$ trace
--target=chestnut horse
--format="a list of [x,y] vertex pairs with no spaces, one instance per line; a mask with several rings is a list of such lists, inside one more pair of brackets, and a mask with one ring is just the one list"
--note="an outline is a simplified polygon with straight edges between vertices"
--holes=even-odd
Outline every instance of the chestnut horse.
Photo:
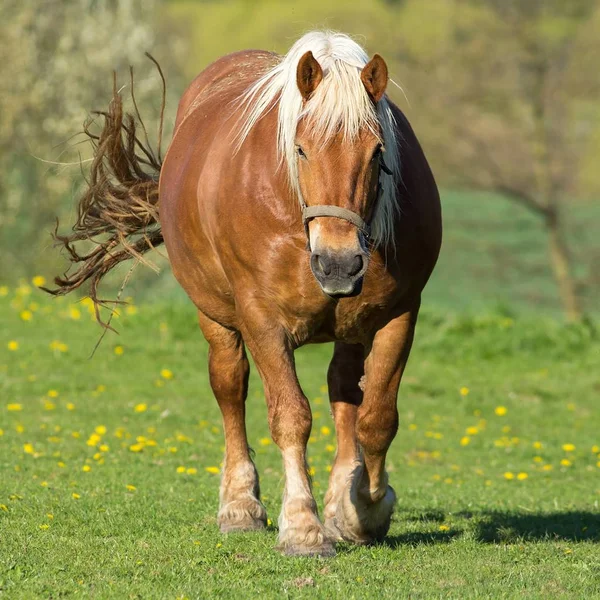
[[[120,98],[115,94],[102,135],[98,139],[89,192],[81,202],[76,234],[61,239],[85,265],[74,275],[56,280],[63,294],[91,278],[93,296],[99,279],[117,262],[132,255],[137,256],[164,239],[175,276],[197,308],[200,326],[209,344],[210,382],[223,416],[225,450],[218,522],[223,533],[264,528],[268,517],[260,499],[258,475],[249,451],[245,420],[249,367],[245,348],[249,350],[263,381],[271,436],[283,454],[285,485],[279,524],[279,549],[289,555],[332,555],[337,539],[363,544],[383,539],[388,530],[395,501],[385,468],[385,456],[398,429],[397,393],[413,340],[422,291],[436,263],[441,243],[441,212],[437,188],[425,156],[405,116],[385,95],[389,72],[379,54],[369,60],[363,49],[346,35],[315,31],[300,38],[284,57],[262,51],[244,51],[218,59],[192,82],[180,102],[172,141],[163,161],[136,138],[133,118],[123,120]],[[311,429],[311,409],[295,375],[294,350],[307,343],[335,342],[328,374],[328,386],[337,439],[337,448],[321,522],[307,472],[306,451]],[[96,254],[77,256],[70,243],[100,233],[114,233],[109,242],[101,242]]]

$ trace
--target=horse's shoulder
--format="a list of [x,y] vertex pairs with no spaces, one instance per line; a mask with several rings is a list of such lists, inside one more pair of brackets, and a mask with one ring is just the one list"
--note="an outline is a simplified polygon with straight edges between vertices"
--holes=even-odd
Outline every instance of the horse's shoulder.
[[190,84],[184,93],[179,103],[175,128],[203,100],[208,97],[217,94],[227,97],[241,94],[258,77],[276,64],[280,58],[277,54],[262,50],[244,50],[221,57],[203,70]]

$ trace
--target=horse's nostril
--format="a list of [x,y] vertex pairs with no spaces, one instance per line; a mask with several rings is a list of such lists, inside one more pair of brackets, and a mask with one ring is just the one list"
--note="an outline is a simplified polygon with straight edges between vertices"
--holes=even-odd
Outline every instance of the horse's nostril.
[[353,276],[359,273],[362,269],[364,264],[362,255],[359,254],[355,256],[350,264],[348,271],[348,276]]
[[321,256],[317,256],[317,263],[324,275],[330,275],[331,273],[331,261],[324,260]]

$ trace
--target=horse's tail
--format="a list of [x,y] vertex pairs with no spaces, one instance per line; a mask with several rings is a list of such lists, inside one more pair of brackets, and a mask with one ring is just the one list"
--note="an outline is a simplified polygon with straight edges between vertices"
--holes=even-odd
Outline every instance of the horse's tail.
[[[94,151],[86,190],[78,203],[78,216],[71,235],[58,235],[58,221],[54,237],[67,251],[71,263],[78,266],[75,271],[53,279],[58,288],[44,290],[54,295],[65,295],[89,281],[89,295],[95,304],[97,320],[104,325],[97,310],[105,301],[98,299],[98,286],[103,277],[118,264],[131,258],[146,262],[143,254],[164,242],[158,219],[158,181],[162,163],[161,142],[165,102],[165,80],[158,63],[148,54],[158,69],[163,85],[157,151],[151,149],[146,129],[140,116],[133,90],[133,73],[131,69],[131,92],[135,114],[124,113],[122,99],[116,86],[116,77],[113,86],[113,96],[107,111],[93,113],[105,120],[99,136],[91,131],[92,121],[84,123],[84,132],[93,145]],[[82,241],[95,244],[91,251],[81,253],[75,244]]]

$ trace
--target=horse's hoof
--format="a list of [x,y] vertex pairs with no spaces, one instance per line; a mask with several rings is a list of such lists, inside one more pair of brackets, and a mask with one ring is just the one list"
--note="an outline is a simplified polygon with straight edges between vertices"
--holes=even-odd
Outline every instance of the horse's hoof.
[[309,546],[298,544],[288,544],[283,546],[279,545],[278,549],[283,555],[293,557],[320,557],[324,558],[328,557],[332,557],[336,555],[335,544],[329,540],[324,540],[321,544],[314,546]]
[[371,502],[359,496],[356,492],[356,488],[353,484],[342,498],[337,508],[336,515],[333,521],[333,525],[343,540],[360,545],[372,544],[383,540],[389,530],[396,499],[394,489],[387,485],[385,495],[375,502]]
[[340,531],[335,522],[335,517],[325,519],[324,525],[326,533],[328,538],[336,542],[343,541],[344,539]]
[[303,524],[303,527],[282,527],[282,521],[280,518],[280,533],[279,542],[277,549],[283,554],[287,556],[303,556],[330,557],[335,555],[335,542],[329,538],[324,527],[318,520],[316,516],[312,515],[314,522],[309,525]]
[[244,500],[242,501],[234,501],[229,503],[220,509],[218,516],[218,522],[221,533],[247,532],[265,529],[267,524],[267,515],[264,506],[257,500]]

